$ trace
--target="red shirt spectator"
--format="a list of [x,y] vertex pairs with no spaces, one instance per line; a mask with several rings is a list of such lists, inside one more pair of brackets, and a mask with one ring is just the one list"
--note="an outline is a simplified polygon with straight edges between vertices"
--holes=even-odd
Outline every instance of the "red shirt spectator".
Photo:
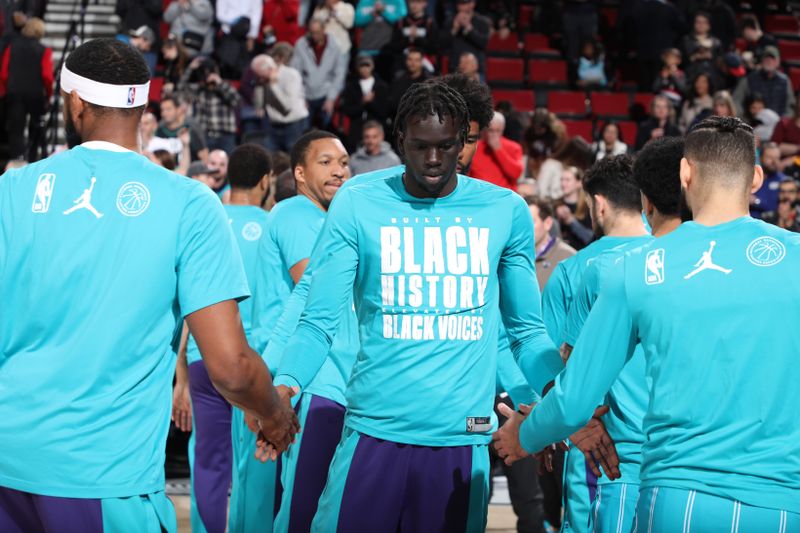
[[273,35],[275,41],[284,41],[293,44],[303,35],[303,31],[300,27],[298,22],[299,8],[299,0],[269,0],[264,2],[262,21],[262,31],[265,37],[269,34]]
[[523,154],[521,145],[502,136],[505,126],[505,120],[502,114],[495,112],[494,117],[479,143],[473,160],[470,172],[470,176],[516,191],[518,179],[521,175],[523,170]]
[[794,157],[800,153],[800,114],[795,113],[795,117],[789,118],[784,118],[776,125],[771,138],[771,141],[777,144],[780,150],[783,166],[791,163]]

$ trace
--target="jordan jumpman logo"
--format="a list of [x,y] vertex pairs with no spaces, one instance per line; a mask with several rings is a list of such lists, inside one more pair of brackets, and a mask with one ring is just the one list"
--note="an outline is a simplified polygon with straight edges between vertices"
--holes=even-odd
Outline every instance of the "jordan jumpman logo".
[[685,279],[689,279],[701,272],[705,270],[715,270],[726,274],[730,274],[732,270],[724,268],[714,264],[711,254],[716,244],[716,241],[711,241],[709,249],[703,253],[699,261],[693,266],[697,267],[683,278]]
[[83,192],[74,202],[74,206],[63,212],[64,215],[68,215],[80,209],[85,209],[89,211],[97,218],[101,218],[103,214],[98,212],[91,204],[91,197],[94,186],[96,182],[96,178],[92,176],[90,187]]

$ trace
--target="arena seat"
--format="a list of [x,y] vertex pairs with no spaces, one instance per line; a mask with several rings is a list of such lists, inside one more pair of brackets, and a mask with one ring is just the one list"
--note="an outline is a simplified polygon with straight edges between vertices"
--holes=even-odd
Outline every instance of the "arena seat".
[[633,100],[635,104],[639,104],[643,107],[645,112],[649,113],[651,103],[655,95],[651,93],[636,93]]
[[782,40],[778,40],[778,45],[780,52],[782,61],[800,61],[800,42],[781,39]]
[[519,35],[515,32],[511,32],[508,37],[504,39],[500,38],[499,34],[495,32],[490,37],[487,48],[487,52],[491,54],[496,52],[505,53],[518,54],[520,49]]
[[523,43],[523,51],[527,54],[537,54],[558,55],[558,51],[553,49],[550,45],[548,37],[546,35],[537,33],[529,33],[525,35]]
[[570,137],[575,136],[581,137],[589,143],[593,143],[593,129],[592,122],[588,120],[562,120]]
[[547,107],[549,111],[561,115],[585,116],[586,112],[586,98],[584,93],[579,91],[550,91],[547,96]]
[[518,12],[518,25],[519,29],[523,30],[527,30],[532,26],[533,20],[534,15],[536,10],[536,6],[527,4],[520,4]]
[[788,34],[797,35],[800,31],[800,25],[796,17],[792,15],[767,15],[765,18],[765,32],[772,34]]
[[492,92],[493,100],[495,105],[501,101],[510,101],[516,110],[528,112],[535,110],[535,96],[532,90],[493,90]]
[[498,84],[509,85],[521,88],[523,84],[524,76],[524,61],[520,58],[503,58],[489,57],[486,64],[487,80],[488,84]]
[[528,79],[531,85],[548,84],[565,85],[567,82],[567,65],[565,60],[546,60],[532,59],[528,61]]
[[795,90],[800,89],[800,68],[796,67],[792,67],[788,69],[787,74],[791,80],[792,86]]
[[629,113],[629,95],[625,93],[591,92],[591,109],[593,114],[603,117],[626,117]]
[[622,139],[629,146],[634,146],[638,130],[638,126],[636,122],[632,121],[619,121],[617,123],[619,127]]

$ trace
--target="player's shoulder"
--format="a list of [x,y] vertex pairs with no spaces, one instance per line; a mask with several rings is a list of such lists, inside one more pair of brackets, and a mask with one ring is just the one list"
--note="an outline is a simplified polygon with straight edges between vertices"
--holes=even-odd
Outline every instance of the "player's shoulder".
[[284,220],[288,218],[302,218],[311,215],[317,215],[324,216],[324,214],[318,206],[317,206],[306,196],[299,194],[282,201],[275,205],[268,215],[270,221]]
[[382,191],[389,191],[388,184],[393,180],[401,180],[405,170],[405,165],[398,165],[388,168],[364,173],[356,176],[346,181],[338,192],[334,200],[335,201],[340,197],[350,200],[359,197],[369,197]]
[[74,155],[71,150],[66,150],[53,155],[47,158],[31,163],[19,168],[10,169],[4,172],[0,178],[0,184],[6,187],[13,187],[22,182],[32,179],[37,179],[44,174],[54,174],[63,172],[64,168],[75,163]]
[[514,191],[508,188],[497,185],[476,177],[473,178],[465,176],[459,175],[464,192],[480,196],[484,198],[493,205],[497,203],[504,205],[519,207],[526,207],[527,205],[522,197]]

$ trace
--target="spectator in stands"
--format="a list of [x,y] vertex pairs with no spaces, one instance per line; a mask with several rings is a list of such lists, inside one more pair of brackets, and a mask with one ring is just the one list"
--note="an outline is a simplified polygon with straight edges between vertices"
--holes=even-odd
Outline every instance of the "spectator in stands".
[[479,82],[481,82],[480,64],[477,58],[472,52],[465,52],[461,54],[458,62],[456,71],[461,74],[465,75],[469,79]]
[[677,45],[679,39],[685,32],[685,21],[683,15],[672,3],[661,0],[643,0],[634,8],[633,19],[636,45],[635,49],[639,65],[639,87],[643,92],[651,89],[652,83],[661,67],[661,61],[660,56],[663,50]]
[[371,171],[384,169],[400,164],[400,159],[385,139],[384,128],[380,122],[373,120],[367,120],[363,125],[362,134],[362,144],[354,153],[350,161],[351,175],[356,175]]
[[449,57],[450,65],[459,65],[460,59],[465,52],[471,52],[477,59],[480,73],[485,75],[485,51],[489,41],[491,25],[489,19],[475,12],[475,0],[457,0],[457,12],[449,17],[443,26],[444,30],[443,40],[444,48],[449,48],[450,52]]
[[[538,176],[542,163],[565,145],[567,140],[566,127],[554,114],[543,108],[539,108],[534,111],[529,127],[525,131],[523,139],[523,148],[526,158],[526,176],[534,179]],[[551,199],[560,195],[560,190],[557,186],[553,188],[555,196],[540,191],[539,195]]]
[[216,192],[222,188],[223,184],[220,178],[216,172],[201,161],[193,161],[190,165],[187,171],[187,176],[200,182],[203,183]]
[[169,34],[162,44],[161,50],[164,84],[162,90],[163,94],[172,94],[180,82],[185,72],[189,62],[189,58],[186,50],[175,34]]
[[152,112],[146,111],[141,115],[139,131],[140,139],[140,145],[142,153],[148,153],[153,151],[148,148],[155,135],[158,126],[158,122],[155,116]]
[[155,135],[157,139],[166,139],[168,143],[154,147],[151,143],[148,147],[149,152],[163,147],[176,156],[182,152],[182,144],[178,137],[182,130],[188,131],[190,138],[190,155],[192,160],[207,160],[208,150],[203,133],[194,122],[189,122],[186,117],[186,107],[175,95],[162,98],[160,105],[160,112],[161,120]]
[[163,0],[116,0],[115,12],[119,17],[121,22],[120,27],[121,31],[126,34],[143,26],[147,26],[152,31],[156,44],[160,29],[160,24],[163,12]]
[[216,64],[209,58],[196,57],[190,64],[182,79],[179,90],[186,91],[194,96],[193,109],[193,118],[205,133],[206,143],[209,149],[221,149],[229,153],[236,147],[236,112],[241,99],[236,89],[229,83],[221,78]]
[[685,133],[694,122],[700,113],[713,107],[713,87],[709,74],[701,73],[692,80],[689,93],[687,99],[684,101],[679,122],[680,129]]
[[419,49],[413,48],[409,48],[406,53],[404,64],[406,69],[397,73],[391,86],[390,105],[390,112],[389,116],[393,117],[400,100],[407,90],[414,84],[426,81],[430,76],[423,66],[423,53]]
[[750,215],[756,218],[760,218],[764,212],[777,210],[780,185],[787,178],[780,170],[780,151],[778,145],[772,142],[768,142],[762,147],[760,159],[761,166],[764,172],[764,180],[760,189],[751,195],[750,208]]
[[775,126],[771,140],[779,146],[781,157],[781,169],[793,164],[794,158],[800,154],[800,103],[796,103],[794,116],[790,118],[784,118]]
[[770,46],[777,47],[777,41],[772,35],[766,34],[762,31],[757,18],[752,15],[744,15],[741,22],[742,30],[742,36],[745,41],[745,49],[742,55],[746,65],[751,70],[757,67],[758,58],[763,57],[766,47]]
[[373,56],[378,66],[379,76],[385,79],[389,79],[393,61],[390,47],[393,25],[403,18],[407,13],[405,0],[359,0],[356,7],[354,23],[355,27],[362,29],[359,45],[359,54]]
[[298,40],[290,65],[298,71],[302,76],[309,113],[309,118],[312,124],[322,127],[327,127],[330,123],[336,101],[344,86],[344,82],[347,69],[347,58],[333,37],[325,31],[324,22],[314,17],[309,23],[306,36]]
[[680,51],[676,48],[669,48],[662,53],[662,67],[653,84],[652,92],[666,97],[675,108],[680,107],[685,89],[685,74],[679,67],[682,57]]
[[743,118],[749,124],[753,127],[757,147],[761,147],[761,144],[770,140],[776,126],[780,122],[781,117],[771,110],[766,108],[764,98],[759,94],[754,94],[746,104],[747,108]]
[[535,254],[536,252],[535,263],[537,280],[541,291],[545,286],[557,264],[575,254],[576,250],[557,236],[553,236],[554,216],[553,207],[548,201],[532,196],[525,196],[532,218],[534,226]]
[[502,136],[505,129],[505,118],[500,112],[495,112],[490,124],[484,131],[478,143],[470,171],[470,176],[487,181],[496,185],[516,191],[517,182],[524,170],[522,147],[517,143]]
[[211,169],[218,183],[222,183],[215,190],[221,198],[223,202],[227,204],[230,198],[230,186],[227,180],[228,163],[229,159],[228,154],[224,151],[216,148],[209,153],[207,164],[208,168]]
[[[713,103],[713,114],[718,116],[727,117],[733,117],[737,116],[737,112],[734,100],[730,93],[725,90],[714,92]],[[697,121],[701,120],[699,116]]]
[[323,4],[317,7],[314,12],[312,18],[321,21],[324,27],[324,31],[334,39],[341,53],[348,56],[352,45],[349,31],[353,27],[355,14],[353,5],[342,0],[324,0]]
[[248,22],[248,29],[246,33],[246,47],[248,52],[252,52],[257,37],[261,27],[262,12],[264,3],[263,0],[216,0],[216,19],[219,23],[224,34],[230,34],[237,23],[241,23],[246,18]]
[[214,20],[214,8],[209,0],[174,0],[169,5],[164,13],[164,21],[170,25],[169,32],[177,36],[185,47],[190,58],[198,54],[209,55],[213,50],[213,37],[212,24]]
[[582,182],[584,171],[575,167],[569,166],[563,169],[561,176],[561,187],[563,195],[555,207],[555,213],[560,224],[563,240],[578,251],[583,248],[593,240],[594,236],[587,198],[582,187]]
[[509,139],[522,145],[524,141],[524,134],[530,124],[530,118],[529,114],[515,109],[513,105],[510,101],[502,100],[495,102],[495,107],[498,112],[502,113],[506,120],[506,124],[504,132],[504,136]]
[[743,112],[745,103],[754,93],[760,93],[763,97],[767,108],[771,109],[779,115],[785,117],[791,115],[795,104],[795,95],[789,79],[786,75],[778,70],[780,63],[780,55],[776,46],[766,46],[758,69],[741,79],[734,92],[734,97],[739,113]]
[[264,2],[262,18],[262,31],[265,41],[268,47],[270,46],[269,41],[276,42],[286,42],[293,45],[302,35],[303,33],[299,23],[299,12],[300,4],[298,0],[270,0]]
[[544,198],[552,200],[560,199],[564,193],[561,187],[563,170],[567,167],[576,167],[581,173],[589,168],[595,160],[591,147],[583,138],[577,136],[570,139],[565,143],[554,153],[542,163],[536,176],[538,195]]
[[778,203],[776,210],[762,213],[762,220],[793,232],[800,232],[800,222],[798,219],[798,183],[792,177],[784,177],[779,186]]
[[596,160],[598,161],[608,156],[616,156],[628,153],[628,146],[622,141],[621,132],[617,123],[612,120],[604,124],[600,132],[600,140],[592,143],[592,150],[595,154]]
[[[37,153],[42,140],[41,118],[45,111],[46,105],[53,93],[53,73],[52,50],[40,42],[45,33],[45,25],[41,18],[33,17],[27,19],[20,35],[13,39],[2,55],[2,66],[0,70],[0,96],[6,96],[6,117],[10,159],[24,158],[31,162],[38,159]],[[25,132],[26,127],[28,135],[26,140]]]
[[[295,68],[276,61],[271,56],[259,55],[252,60],[251,65],[254,78],[252,85],[248,83],[242,87],[243,93],[249,90],[256,109],[265,109],[269,119],[266,141],[267,148],[272,152],[279,151],[289,151],[296,141],[304,132],[309,114],[306,105],[305,92],[301,75]],[[286,58],[279,55],[282,61]]]
[[438,55],[439,39],[439,30],[435,18],[426,15],[427,0],[408,0],[408,14],[397,22],[394,26],[391,44],[394,55],[394,62],[393,73],[403,68],[405,58],[411,49],[419,50],[422,55],[432,57]]
[[652,100],[650,108],[650,118],[639,124],[635,148],[638,152],[649,140],[665,136],[680,136],[682,131],[673,123],[673,110],[669,99],[662,95],[658,95]]
[[[736,70],[735,66],[727,66],[729,62],[733,65],[735,54],[729,59],[728,57],[715,59],[712,55],[711,48],[701,44],[694,53],[692,61],[688,65],[685,72],[687,78],[691,80],[695,79],[699,74],[707,74],[715,87],[720,87],[727,86],[726,81],[729,77],[734,83],[738,78],[733,74]],[[726,66],[729,72],[724,72],[720,69],[720,65]]]
[[154,152],[147,154],[147,157],[154,163],[167,169],[175,172],[177,163],[175,158],[173,154],[166,150],[161,149]]
[[605,71],[605,57],[602,46],[599,42],[595,42],[591,40],[583,42],[581,55],[578,61],[577,76],[577,85],[581,87],[605,87],[607,84],[607,79]]
[[698,11],[694,16],[693,28],[692,32],[684,37],[682,43],[683,52],[688,61],[693,62],[696,58],[696,54],[700,53],[701,48],[710,50],[712,59],[716,60],[722,57],[723,49],[720,40],[711,34],[711,26],[710,13],[703,11]]
[[563,28],[566,41],[566,47],[567,59],[573,63],[577,63],[579,54],[581,50],[582,43],[595,40],[598,33],[598,20],[597,7],[594,2],[590,2],[585,0],[565,0],[563,8]]
[[351,149],[356,147],[361,138],[359,134],[367,121],[376,121],[383,124],[389,116],[390,92],[388,84],[374,75],[374,63],[372,57],[365,55],[360,55],[356,61],[356,75],[348,81],[342,94],[341,112],[350,119],[348,140]]
[[143,55],[152,76],[154,75],[158,57],[154,48],[156,43],[156,35],[150,27],[145,24],[135,29],[129,30],[129,43]]

